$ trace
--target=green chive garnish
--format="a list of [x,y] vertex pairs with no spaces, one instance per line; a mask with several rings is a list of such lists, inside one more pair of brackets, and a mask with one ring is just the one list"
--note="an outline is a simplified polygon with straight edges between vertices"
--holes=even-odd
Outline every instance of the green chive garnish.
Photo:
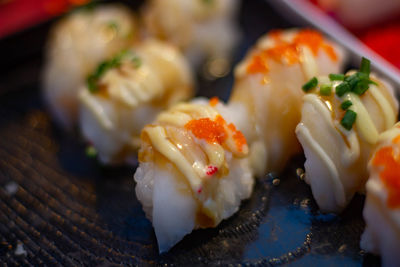
[[203,3],[209,5],[213,3],[215,1],[213,0],[202,0]]
[[303,91],[307,92],[312,89],[316,87],[318,84],[318,79],[315,77],[312,78],[312,79],[307,82],[307,83],[302,86]]
[[345,75],[343,74],[329,74],[329,79],[332,81],[343,81],[345,77]]
[[117,23],[115,21],[111,21],[108,23],[108,27],[116,31],[118,31],[119,28]]
[[367,59],[363,57],[362,58],[360,69],[360,72],[366,74],[368,77],[370,73],[370,60]]
[[135,68],[139,68],[140,67],[142,63],[140,58],[138,57],[133,57],[131,60],[134,65]]
[[92,146],[88,146],[85,151],[87,157],[93,158],[94,157],[97,155],[97,150]]
[[332,85],[328,84],[322,84],[320,87],[320,94],[323,96],[327,96],[331,95],[332,91]]
[[344,95],[346,93],[350,91],[350,88],[347,82],[343,82],[337,86],[336,89],[336,94],[340,97]]
[[141,60],[130,51],[128,50],[124,50],[119,53],[113,58],[108,61],[105,61],[98,65],[97,69],[87,78],[87,84],[88,88],[91,93],[94,93],[98,91],[98,82],[101,77],[109,70],[113,68],[119,67],[123,59],[129,56],[130,56],[135,68],[139,68],[141,64]]
[[341,102],[341,106],[340,106],[342,110],[347,110],[352,104],[353,103],[349,100],[344,101],[342,104]]
[[354,123],[356,119],[357,115],[357,113],[353,111],[348,109],[345,114],[343,118],[340,123],[346,130],[351,130]]
[[360,95],[364,94],[369,88],[369,80],[360,80],[355,86],[352,90],[355,94]]

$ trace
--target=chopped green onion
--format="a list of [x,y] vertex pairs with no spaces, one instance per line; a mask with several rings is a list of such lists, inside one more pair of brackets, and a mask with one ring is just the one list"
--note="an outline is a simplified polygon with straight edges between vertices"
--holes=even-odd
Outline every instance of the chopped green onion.
[[213,4],[214,0],[202,0],[203,3],[209,5]]
[[369,89],[369,85],[372,84],[377,84],[371,80],[370,80],[369,76],[370,72],[370,61],[367,59],[363,57],[361,62],[360,71],[357,72],[349,76],[345,76],[344,81],[347,82],[351,92],[352,92],[358,95],[362,95]]
[[91,93],[95,93],[96,92],[98,88],[97,87],[97,83],[96,85],[97,81],[96,78],[94,76],[90,76],[87,78],[87,82],[88,88]]
[[370,73],[370,60],[369,60],[366,58],[362,57],[361,65],[360,68],[360,72],[366,74],[368,77]]
[[355,94],[360,95],[364,94],[369,88],[369,80],[362,80],[358,82],[352,90]]
[[302,86],[303,91],[307,92],[308,91],[314,88],[318,85],[318,79],[315,77],[314,77]]
[[357,113],[353,111],[348,109],[345,114],[343,118],[340,123],[346,130],[351,130],[354,123],[356,119],[357,115]]
[[324,96],[328,96],[331,95],[332,91],[332,85],[328,84],[322,84],[320,87],[320,94]]
[[354,73],[353,75],[347,76],[345,77],[344,81],[347,82],[350,88],[350,90],[352,90],[362,78],[363,77],[359,77],[361,76],[357,74],[359,73]]
[[329,74],[329,79],[332,81],[343,81],[345,77],[345,75],[343,74]]
[[113,58],[108,61],[105,61],[99,64],[97,68],[87,79],[87,85],[90,92],[94,93],[98,91],[98,86],[97,84],[99,79],[109,70],[120,66],[122,60],[128,56],[129,56],[133,57],[131,59],[134,64],[135,69],[136,68],[140,67],[141,63],[141,60],[130,51],[128,50],[124,50],[119,53]]
[[340,97],[341,97],[346,93],[350,91],[350,87],[348,83],[347,82],[343,82],[337,86],[336,87],[336,94]]
[[134,65],[135,68],[139,68],[140,67],[142,63],[140,58],[138,57],[133,57],[131,60]]
[[97,150],[92,146],[88,146],[85,151],[87,157],[93,158],[94,157],[97,155]]
[[88,3],[82,5],[76,6],[77,7],[71,9],[67,12],[68,14],[72,13],[81,12],[93,12],[98,3],[96,2],[98,1],[88,1]]
[[108,24],[108,26],[111,30],[112,29],[117,32],[119,28],[118,24],[114,21],[110,21]]
[[342,110],[347,110],[352,104],[353,103],[349,100],[344,101],[342,104],[341,102],[341,106],[340,106]]

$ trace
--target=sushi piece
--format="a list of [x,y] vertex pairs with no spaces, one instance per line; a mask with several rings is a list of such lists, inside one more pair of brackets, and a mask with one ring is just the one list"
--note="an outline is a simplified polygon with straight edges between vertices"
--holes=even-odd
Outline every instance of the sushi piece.
[[152,221],[159,247],[160,252],[166,252],[193,229],[215,227],[224,219],[228,218],[238,210],[241,201],[251,196],[254,181],[248,159],[248,148],[246,140],[240,131],[223,114],[230,111],[214,99],[209,103],[204,100],[197,100],[193,102],[179,104],[160,114],[154,123],[146,126],[142,131],[139,155],[139,166],[134,176],[136,183],[136,196],[142,204],[147,217]]
[[367,164],[373,149],[378,139],[379,134],[393,126],[397,118],[398,103],[393,94],[393,90],[391,86],[373,75],[369,76],[369,61],[364,58],[359,72],[352,71],[344,75],[337,75],[333,74],[328,77],[313,78],[302,87],[308,92],[304,97],[301,121],[295,130],[306,156],[305,169],[305,180],[311,187],[314,198],[323,212],[339,213],[346,207],[356,192],[364,192],[365,184],[368,177]]
[[65,17],[55,25],[51,31],[49,39],[47,43],[46,58],[43,74],[43,92],[45,100],[50,110],[58,123],[63,127],[70,130],[76,125],[78,118],[78,91],[80,87],[84,85],[87,77],[96,67],[100,62],[112,56],[124,48],[130,45],[137,35],[137,26],[134,15],[126,8],[120,5],[104,5],[87,10],[79,10]]
[[249,143],[253,167],[257,176],[261,176],[268,172],[278,172],[282,170],[289,158],[301,150],[294,132],[296,126],[300,120],[303,91],[298,89],[313,76],[327,74],[339,71],[343,65],[344,55],[341,49],[331,42],[327,40],[318,32],[308,29],[294,29],[290,30],[280,30],[272,31],[260,39],[243,60],[235,69],[235,81],[233,91],[229,103],[236,110],[242,110],[241,115],[248,118],[239,120],[243,123],[238,122],[239,129],[244,133]]
[[395,126],[380,136],[377,147],[369,163],[369,171],[370,175],[366,187],[367,195],[363,213],[366,224],[366,227],[361,239],[360,247],[368,252],[381,255],[382,266],[398,266],[400,259],[400,123],[397,123]]
[[79,93],[79,99],[81,104],[80,115],[80,127],[85,138],[97,151],[99,160],[105,164],[115,164],[127,162],[131,162],[131,159],[136,159],[136,154],[140,144],[140,133],[143,127],[154,120],[159,112],[178,102],[189,98],[194,94],[192,74],[184,56],[174,47],[166,43],[154,40],[146,40],[129,50],[122,51],[113,58],[100,64],[95,72],[89,76],[87,85]]
[[239,0],[194,0],[190,1],[182,0],[150,0],[143,10],[143,14],[145,25],[149,35],[160,39],[169,41],[182,49],[193,66],[197,67],[206,60],[213,62],[221,67],[229,68],[229,62],[231,59],[233,50],[238,43],[239,39],[239,35],[236,16],[239,5]]

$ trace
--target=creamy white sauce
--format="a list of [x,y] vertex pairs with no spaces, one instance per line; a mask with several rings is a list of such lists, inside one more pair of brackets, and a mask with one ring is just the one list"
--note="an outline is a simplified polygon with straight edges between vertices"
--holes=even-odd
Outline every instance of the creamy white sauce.
[[357,117],[355,122],[355,126],[357,127],[358,132],[363,139],[370,144],[375,144],[378,138],[379,134],[377,129],[370,115],[365,106],[361,100],[359,96],[353,93],[348,93],[344,95],[344,99],[352,101],[352,105],[349,109],[357,113]]
[[[234,156],[239,158],[247,156],[248,151],[247,146],[244,147],[246,152],[241,151],[235,146],[231,147],[230,143],[234,143],[231,139],[233,138],[227,125],[224,126],[227,134],[227,138],[223,144],[213,143],[209,143],[205,140],[197,138],[191,131],[185,129],[185,124],[194,119],[208,118],[214,120],[219,114],[215,108],[205,104],[199,104],[192,103],[188,104],[179,104],[167,111],[160,114],[154,125],[147,125],[142,133],[147,135],[150,144],[154,150],[160,153],[179,170],[190,185],[194,197],[202,203],[201,212],[218,222],[219,209],[216,205],[217,199],[212,199],[210,192],[204,192],[204,186],[212,179],[223,179],[225,176],[213,178],[213,171],[225,170],[229,171],[230,166],[226,165],[230,158],[225,158]],[[183,133],[182,138],[188,138],[194,142],[192,145],[198,146],[205,155],[201,156],[195,151],[189,151],[189,157],[185,156],[184,151],[191,147],[183,147],[186,142],[177,137],[169,136],[165,129],[166,126],[175,128],[179,131],[187,131],[187,135]]]
[[[306,126],[302,122],[297,126],[296,131],[299,137],[307,147],[308,147],[313,151],[314,155],[320,158],[322,163],[324,163],[332,182],[333,182],[335,199],[338,206],[344,206],[346,200],[344,188],[342,183],[340,179],[338,171],[334,163],[331,159],[323,149],[313,138],[310,132]],[[306,175],[307,177],[307,172]]]
[[194,192],[200,189],[201,185],[201,179],[196,173],[192,166],[187,160],[184,156],[174,144],[169,141],[164,128],[160,126],[153,126],[151,127],[146,127],[143,131],[147,134],[151,141],[152,146],[170,161],[176,165],[178,169],[182,172],[189,182]]
[[376,85],[372,84],[371,84],[369,88],[369,91],[371,94],[375,99],[382,110],[384,114],[385,124],[386,128],[389,128],[393,126],[393,125],[396,121],[396,113],[392,106]]
[[313,54],[311,50],[311,49],[306,46],[301,46],[300,55],[300,60],[303,71],[305,75],[306,80],[309,80],[314,77],[318,75],[318,67],[315,56]]
[[113,122],[110,119],[107,113],[104,108],[98,100],[97,98],[92,95],[91,94],[86,88],[83,88],[79,93],[79,98],[81,102],[87,108],[93,113],[99,123],[103,128],[107,130],[111,130],[114,126]]
[[[344,188],[339,176],[339,172],[336,166],[333,162],[331,158],[326,153],[319,144],[312,136],[309,129],[301,122],[296,128],[296,132],[299,137],[307,143],[301,145],[309,147],[314,151],[315,156],[319,157],[325,164],[327,171],[332,179],[332,181],[335,186],[334,190],[335,194],[335,199],[339,205],[344,205],[346,200]],[[308,94],[304,96],[304,102],[308,102],[314,107],[329,126],[328,128],[332,135],[337,134],[337,130],[332,120],[332,117],[330,111],[325,104],[317,95],[313,94]],[[352,143],[352,145],[349,149],[343,141],[342,143],[338,145],[342,150],[348,159],[358,158],[359,154],[359,148],[358,143]],[[352,137],[349,141],[355,141]]]

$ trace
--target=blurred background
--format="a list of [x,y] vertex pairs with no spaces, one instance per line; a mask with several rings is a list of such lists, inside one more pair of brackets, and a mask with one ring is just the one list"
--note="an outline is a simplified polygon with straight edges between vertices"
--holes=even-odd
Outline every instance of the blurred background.
[[[400,68],[400,53],[398,48],[400,44],[400,1],[396,0],[304,0],[304,2],[309,2],[316,6],[325,12],[325,14],[339,22],[367,45],[398,68]],[[0,0],[0,40],[11,36],[46,22],[70,10],[89,3],[91,0]],[[131,5],[140,5],[141,0],[125,1]],[[269,2],[280,1],[278,0],[270,0]],[[284,10],[279,11],[284,13]]]

